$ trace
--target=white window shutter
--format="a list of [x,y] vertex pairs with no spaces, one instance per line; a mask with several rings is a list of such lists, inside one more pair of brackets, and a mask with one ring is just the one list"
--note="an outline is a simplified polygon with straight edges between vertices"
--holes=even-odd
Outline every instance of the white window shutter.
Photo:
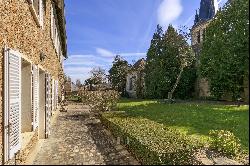
[[11,50],[9,50],[5,49],[5,56],[4,54],[5,66],[4,68],[5,72],[5,84],[4,109],[5,115],[4,122],[5,126],[4,135],[5,141],[4,139],[5,152],[4,156],[5,160],[6,161],[14,157],[14,155],[21,147],[21,142],[20,144],[21,138],[21,57],[18,53]]
[[46,136],[47,138],[50,134],[50,128],[51,112],[52,114],[51,109],[51,76],[47,73],[45,74],[46,82],[46,88],[45,86],[46,92],[46,117],[45,124],[46,122],[45,128]]
[[35,131],[35,130],[38,126],[38,120],[39,116],[38,118],[39,113],[38,115],[39,107],[39,70],[37,66],[36,65],[32,65],[32,69],[33,73],[32,78],[32,89],[33,87],[32,92],[33,92],[32,95],[33,96],[32,99],[33,99],[32,104],[32,109],[33,125],[33,131]]

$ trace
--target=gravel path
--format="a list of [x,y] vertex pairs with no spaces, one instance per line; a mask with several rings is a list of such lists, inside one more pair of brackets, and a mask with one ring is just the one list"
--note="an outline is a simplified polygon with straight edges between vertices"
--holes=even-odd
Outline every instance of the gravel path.
[[33,164],[40,165],[57,164],[90,165],[139,165],[139,162],[133,158],[129,152],[121,145],[116,144],[115,140],[109,132],[101,125],[100,120],[91,113],[88,106],[71,104],[67,108],[67,112],[60,112],[55,123],[52,126],[52,133],[49,138],[45,140],[41,149],[36,156]]

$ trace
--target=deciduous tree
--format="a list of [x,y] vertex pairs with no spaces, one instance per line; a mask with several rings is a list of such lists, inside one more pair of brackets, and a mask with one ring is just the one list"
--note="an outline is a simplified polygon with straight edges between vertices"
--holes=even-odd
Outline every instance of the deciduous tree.
[[114,59],[113,64],[110,70],[109,71],[109,79],[113,88],[119,92],[121,92],[123,96],[125,95],[126,81],[126,77],[130,66],[127,61],[123,59],[120,55],[116,55],[116,57]]

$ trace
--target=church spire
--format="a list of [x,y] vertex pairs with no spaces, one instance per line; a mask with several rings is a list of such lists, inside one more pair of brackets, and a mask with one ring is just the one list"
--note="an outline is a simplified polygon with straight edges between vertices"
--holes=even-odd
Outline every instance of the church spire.
[[197,9],[196,12],[195,17],[194,24],[197,24],[199,21],[199,16],[197,12]]
[[212,19],[215,15],[218,9],[218,4],[217,0],[201,0],[200,5],[199,16],[200,20],[205,21]]

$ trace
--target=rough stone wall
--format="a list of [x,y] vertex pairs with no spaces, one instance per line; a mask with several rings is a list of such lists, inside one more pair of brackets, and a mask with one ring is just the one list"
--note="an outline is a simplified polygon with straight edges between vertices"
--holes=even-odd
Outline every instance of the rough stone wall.
[[199,97],[206,97],[210,96],[209,84],[207,80],[203,78],[199,79],[198,89],[199,91]]
[[200,32],[201,42],[202,44],[203,38],[203,30],[208,26],[210,22],[209,21],[207,22],[201,23],[197,25],[191,29],[191,42],[192,46],[198,44],[197,38],[197,34],[199,30]]
[[[126,90],[129,96],[129,97],[134,98],[138,97],[136,95],[136,85],[137,73],[136,72],[132,72],[128,74],[126,80]],[[130,80],[132,77],[136,77],[135,78],[132,83],[132,87],[133,87],[131,91],[130,88]]]
[[30,140],[26,147],[23,149],[21,149],[19,155],[18,153],[16,157],[16,161],[15,162],[15,158],[13,158],[5,163],[3,164],[8,165],[13,165],[18,164],[16,165],[21,165],[25,164],[25,162],[30,153],[30,151],[31,153],[33,149],[38,141],[38,130],[37,128],[33,136]]
[[[3,99],[4,89],[3,74],[4,70],[3,61],[3,51],[4,46],[20,52],[20,53],[26,57],[33,63],[44,69],[49,73],[55,78],[58,78],[58,74],[62,72],[62,67],[57,56],[51,37],[51,14],[50,16],[51,8],[51,0],[46,0],[45,10],[44,17],[44,27],[43,29],[38,26],[32,13],[29,5],[27,0],[0,0],[0,47],[1,51],[0,56],[0,112],[0,133],[0,164],[3,160],[3,116]],[[40,62],[40,53],[43,52],[47,56],[43,62]]]
[[21,151],[19,155],[18,154],[18,158],[21,160],[18,161],[20,165],[21,164],[25,164],[24,163],[29,155],[31,153],[35,146],[38,141],[38,129],[36,129],[35,133],[26,147],[22,150]]

